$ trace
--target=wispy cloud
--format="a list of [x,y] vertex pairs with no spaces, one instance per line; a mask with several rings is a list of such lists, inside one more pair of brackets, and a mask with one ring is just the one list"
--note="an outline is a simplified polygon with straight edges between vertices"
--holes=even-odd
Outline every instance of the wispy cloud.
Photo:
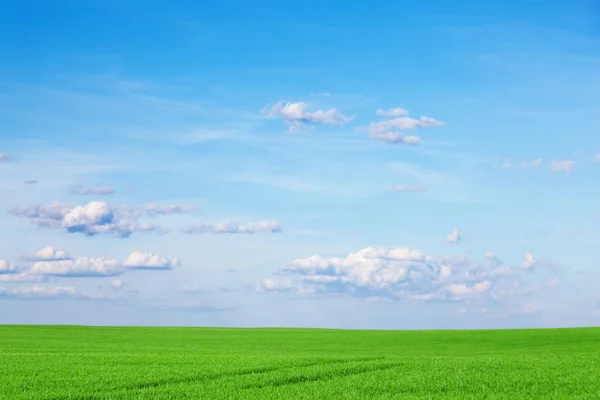
[[307,126],[313,126],[317,124],[322,124],[336,126],[341,126],[346,124],[351,121],[354,117],[341,114],[336,109],[309,111],[309,104],[302,102],[292,102],[280,101],[274,105],[264,107],[260,112],[270,118],[278,118],[282,119],[288,124],[290,133]]
[[556,172],[570,172],[573,168],[575,164],[575,161],[571,161],[567,160],[568,161],[552,161],[551,167],[551,171]]
[[115,193],[114,187],[108,186],[101,186],[94,188],[88,188],[81,186],[76,186],[70,189],[71,193],[75,194],[88,195],[111,195]]
[[202,313],[217,313],[235,311],[240,309],[242,307],[236,306],[220,306],[208,303],[191,302],[189,303],[170,305],[165,305],[150,307],[149,310],[156,311],[177,311],[181,312]]
[[422,186],[415,186],[399,185],[394,188],[395,191],[400,192],[418,192],[427,190]]
[[400,107],[396,107],[398,108],[392,108],[387,110],[381,109],[376,110],[376,115],[380,116],[389,117],[396,117],[407,116],[409,115],[409,111]]
[[512,162],[514,161],[506,161],[500,164],[501,169],[502,168],[506,168],[517,167],[525,169],[528,168],[537,168],[541,166],[543,162],[542,158],[538,158],[530,161]]
[[408,116],[408,111],[401,108],[393,108],[388,110],[377,109],[376,114],[385,118],[379,121],[372,122],[366,127],[358,128],[367,131],[372,139],[391,143],[412,144],[417,144],[421,142],[421,137],[408,135],[405,132],[413,131],[417,128],[436,127],[444,126],[445,123],[426,116],[422,116],[417,119]]
[[243,234],[266,233],[278,233],[282,232],[282,229],[277,221],[273,220],[263,220],[263,221],[243,223],[223,222],[219,223],[205,222],[195,225],[185,229],[183,233],[192,234]]
[[102,301],[113,300],[120,300],[121,297],[106,293],[100,292],[96,292],[82,291],[75,287],[71,286],[52,286],[35,285],[31,286],[21,286],[14,288],[7,288],[0,286],[0,299],[4,298],[9,299],[13,298],[20,299],[53,299],[58,300],[62,299],[83,300],[98,300]]

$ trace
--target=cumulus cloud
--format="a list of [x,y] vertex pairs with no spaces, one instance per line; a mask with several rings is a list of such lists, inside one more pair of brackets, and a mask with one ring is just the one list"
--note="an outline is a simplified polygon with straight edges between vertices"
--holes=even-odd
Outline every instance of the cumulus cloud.
[[184,233],[191,234],[201,234],[205,233],[222,234],[243,234],[266,233],[276,233],[283,232],[278,222],[273,220],[263,220],[263,221],[244,223],[234,223],[230,222],[216,223],[205,222],[200,224],[195,225],[184,230]]
[[171,270],[179,264],[179,260],[177,258],[169,257],[164,257],[151,253],[143,253],[139,251],[135,251],[128,256],[126,260],[122,264],[123,267],[131,269],[160,270]]
[[452,244],[458,244],[462,238],[462,236],[459,230],[455,228],[447,235],[446,240],[446,242]]
[[494,256],[497,264],[482,264],[469,260],[465,255],[443,256],[439,257],[426,255],[417,250],[406,248],[378,248],[368,247],[342,257],[323,257],[316,255],[286,263],[273,272],[282,278],[268,278],[257,284],[256,289],[261,292],[283,292],[312,296],[335,295],[347,295],[364,298],[378,297],[398,301],[423,302],[437,301],[444,302],[488,302],[494,304],[505,299],[528,295],[542,289],[541,285],[524,282],[518,274],[518,270],[503,264]]
[[71,189],[71,193],[75,194],[88,195],[110,195],[115,193],[114,187],[108,186],[101,186],[94,188],[88,188],[80,186],[76,186]]
[[408,111],[401,108],[394,108],[387,110],[378,109],[376,114],[384,118],[379,121],[373,122],[363,129],[367,131],[372,139],[392,143],[397,143],[411,145],[421,143],[420,137],[407,135],[405,133],[414,130],[418,128],[437,127],[445,125],[445,123],[429,117],[423,116],[417,119],[408,116]]
[[575,162],[573,161],[552,161],[551,166],[551,171],[556,172],[569,172],[573,169]]
[[[80,277],[105,277],[121,275],[124,271],[137,269],[156,270],[169,270],[177,266],[179,262],[177,258],[167,258],[151,253],[143,253],[138,251],[132,252],[122,263],[114,259],[86,257],[72,257],[65,251],[55,249],[52,247],[47,247],[37,252],[32,256],[25,257],[26,260],[34,262],[27,272],[28,276],[33,276]],[[120,281],[118,279],[112,282]]]
[[33,274],[56,276],[73,277],[97,277],[118,275],[122,272],[120,266],[117,260],[112,259],[98,258],[78,257],[74,259],[67,259],[52,261],[39,261],[34,263],[29,272]]
[[0,259],[0,274],[12,274],[17,272],[17,268],[15,265],[4,259]]
[[11,159],[10,155],[6,153],[0,153],[0,163],[2,163],[10,161]]
[[51,287],[40,285],[34,285],[32,286],[22,286],[14,288],[6,288],[0,285],[0,299],[5,298],[32,299],[67,299],[90,300],[115,300],[120,298],[113,295],[107,294],[100,292],[92,292],[82,291],[72,286],[59,286]]
[[38,205],[16,208],[10,211],[15,216],[28,219],[34,224],[45,228],[62,229],[72,233],[82,233],[89,236],[100,234],[109,234],[119,237],[129,237],[134,231],[161,231],[158,227],[150,224],[138,223],[139,218],[143,215],[153,216],[186,212],[191,211],[191,207],[178,206],[172,205],[166,206],[148,205],[138,208],[126,206],[112,207],[101,201],[93,201],[83,205],[74,205],[56,202],[45,205]]
[[346,124],[351,121],[354,117],[344,115],[340,113],[335,109],[323,110],[318,110],[313,112],[309,111],[309,104],[302,102],[292,102],[280,101],[274,105],[265,107],[260,112],[270,118],[282,118],[288,125],[291,132],[297,131],[299,127],[306,126],[313,126],[317,124],[322,124],[336,126],[341,126]]
[[34,254],[24,258],[28,261],[35,261],[33,262],[42,261],[55,261],[70,260],[73,258],[65,251],[56,249],[50,246],[49,246],[40,250]]
[[528,270],[532,269],[536,264],[536,261],[532,253],[529,252],[524,255],[524,261],[521,265],[521,269]]

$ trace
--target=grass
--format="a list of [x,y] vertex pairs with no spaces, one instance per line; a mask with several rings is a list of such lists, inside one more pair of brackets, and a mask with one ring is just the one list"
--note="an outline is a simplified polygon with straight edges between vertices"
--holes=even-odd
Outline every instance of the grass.
[[55,326],[0,326],[0,399],[280,399],[441,399],[600,399],[600,328],[479,331],[360,331],[284,329],[159,328]]

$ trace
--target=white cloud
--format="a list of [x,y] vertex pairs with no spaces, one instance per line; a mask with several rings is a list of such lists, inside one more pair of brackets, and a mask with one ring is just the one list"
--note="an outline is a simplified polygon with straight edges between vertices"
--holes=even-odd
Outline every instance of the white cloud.
[[10,161],[11,159],[10,155],[6,153],[0,153],[0,163],[2,163]]
[[4,259],[0,259],[0,274],[11,274],[17,272],[17,268],[15,265]]
[[268,118],[282,118],[290,127],[290,131],[292,132],[300,127],[307,125],[323,124],[327,125],[340,126],[344,125],[351,121],[354,117],[344,115],[339,113],[336,109],[322,110],[318,110],[313,112],[309,111],[309,104],[302,102],[291,102],[281,101],[272,106],[268,106],[262,109],[261,113],[267,115]]
[[282,278],[269,278],[259,283],[255,289],[262,292],[272,291],[294,293],[298,295],[347,295],[363,298],[380,297],[396,301],[489,302],[493,305],[504,300],[520,296],[527,296],[543,288],[538,284],[523,283],[516,269],[503,265],[481,264],[469,260],[465,255],[456,255],[437,257],[426,255],[417,250],[405,248],[378,248],[368,247],[342,257],[322,257],[317,255],[295,260],[273,271]]
[[[28,271],[28,275],[37,276],[80,277],[99,277],[116,276],[121,274],[127,270],[144,269],[153,270],[169,270],[178,265],[178,258],[165,258],[153,253],[142,253],[138,251],[132,253],[121,263],[115,259],[82,257],[71,258],[67,252],[55,249],[50,246],[39,251],[33,256],[26,258],[35,262]],[[119,281],[118,279],[112,282]]]
[[573,169],[575,162],[573,161],[552,161],[551,167],[551,171],[556,172],[569,172]]
[[505,169],[513,167],[513,166],[518,167],[524,169],[534,168],[538,168],[542,165],[543,161],[543,159],[542,158],[538,158],[530,161],[523,161],[516,163],[514,163],[510,161],[506,161],[501,164],[500,167]]
[[36,282],[42,282],[46,280],[46,277],[41,275],[33,275],[28,272],[21,272],[23,273],[0,274],[0,282],[8,282],[21,283],[25,282],[29,283]]
[[266,279],[257,285],[257,290],[262,292],[273,291],[285,291],[290,290],[293,286],[291,280],[286,279],[276,280],[270,279]]
[[392,108],[387,110],[379,109],[376,112],[377,115],[387,117],[396,117],[407,116],[409,115],[409,111],[405,109],[398,107],[396,108]]
[[53,261],[70,260],[73,258],[65,251],[56,249],[50,246],[49,246],[40,250],[33,255],[25,257],[26,260],[31,261]]
[[124,287],[125,285],[125,283],[120,279],[115,279],[111,281],[111,286],[116,289],[120,289]]
[[462,300],[467,298],[476,296],[489,291],[492,286],[492,281],[487,280],[480,282],[476,283],[473,285],[469,286],[463,283],[457,284],[452,284],[445,287],[444,289],[449,295],[453,299],[458,300]]
[[266,233],[276,233],[283,232],[278,222],[273,220],[263,220],[263,221],[244,223],[233,223],[231,222],[215,223],[206,222],[198,224],[184,230],[184,233],[191,234],[211,233],[218,234],[243,234]]
[[410,145],[414,145],[422,142],[421,137],[415,136],[407,136],[403,134],[395,132],[371,132],[370,137],[375,140],[383,141],[391,143],[398,143]]
[[392,143],[398,143],[412,145],[420,143],[421,139],[417,136],[409,136],[405,133],[417,128],[436,127],[445,125],[445,123],[429,117],[423,116],[417,119],[408,116],[408,111],[401,108],[394,108],[387,110],[378,109],[376,114],[383,117],[394,117],[392,118],[385,118],[379,121],[371,122],[367,127],[361,128],[367,131],[372,139]]
[[7,288],[0,286],[0,298],[40,299],[68,299],[91,300],[116,300],[120,298],[118,297],[100,292],[90,292],[82,291],[72,286],[61,286],[49,287],[41,285],[34,285],[32,286],[22,286],[14,288]]
[[135,251],[128,256],[126,260],[122,264],[122,266],[131,269],[161,270],[170,270],[179,265],[178,259],[170,257],[166,258],[152,253],[143,253],[139,251]]
[[532,269],[536,264],[536,261],[532,253],[529,252],[524,254],[524,261],[521,265],[521,269],[528,270]]
[[423,191],[427,190],[422,186],[409,186],[402,185],[394,187],[396,188],[393,189],[398,192],[408,192]]
[[458,244],[462,238],[462,236],[459,230],[455,228],[447,235],[446,240],[446,242],[452,244],[456,243]]
[[16,216],[29,219],[33,223],[41,227],[59,229],[63,229],[72,233],[79,232],[89,236],[100,234],[109,234],[119,237],[129,237],[134,231],[160,231],[159,227],[149,224],[137,224],[138,219],[144,214],[151,216],[180,213],[191,211],[193,207],[171,205],[165,206],[159,206],[151,204],[138,208],[126,206],[112,207],[101,201],[93,201],[83,205],[72,206],[74,205],[57,202],[49,204],[15,208],[10,212]]
[[85,195],[110,195],[115,193],[115,191],[113,187],[107,186],[101,186],[94,188],[87,188],[79,186],[78,187],[74,187],[71,191],[71,193]]
[[192,206],[184,206],[171,204],[169,205],[160,205],[151,203],[142,207],[142,209],[147,215],[152,216],[162,215],[179,214],[191,212],[197,210],[197,208]]
[[98,258],[78,257],[74,259],[68,259],[53,261],[39,261],[33,264],[30,270],[30,274],[70,277],[95,277],[119,275],[122,271],[117,260],[112,259]]

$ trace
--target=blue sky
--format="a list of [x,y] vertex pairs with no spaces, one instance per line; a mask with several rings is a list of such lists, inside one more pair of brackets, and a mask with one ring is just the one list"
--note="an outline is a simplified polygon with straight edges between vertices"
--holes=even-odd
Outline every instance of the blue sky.
[[600,7],[596,1],[416,1],[371,3],[243,1],[219,2],[132,2],[126,1],[6,1],[0,20],[0,192],[0,323],[37,323],[256,326],[299,326],[349,328],[468,328],[597,325],[600,320],[599,270],[600,128]]

